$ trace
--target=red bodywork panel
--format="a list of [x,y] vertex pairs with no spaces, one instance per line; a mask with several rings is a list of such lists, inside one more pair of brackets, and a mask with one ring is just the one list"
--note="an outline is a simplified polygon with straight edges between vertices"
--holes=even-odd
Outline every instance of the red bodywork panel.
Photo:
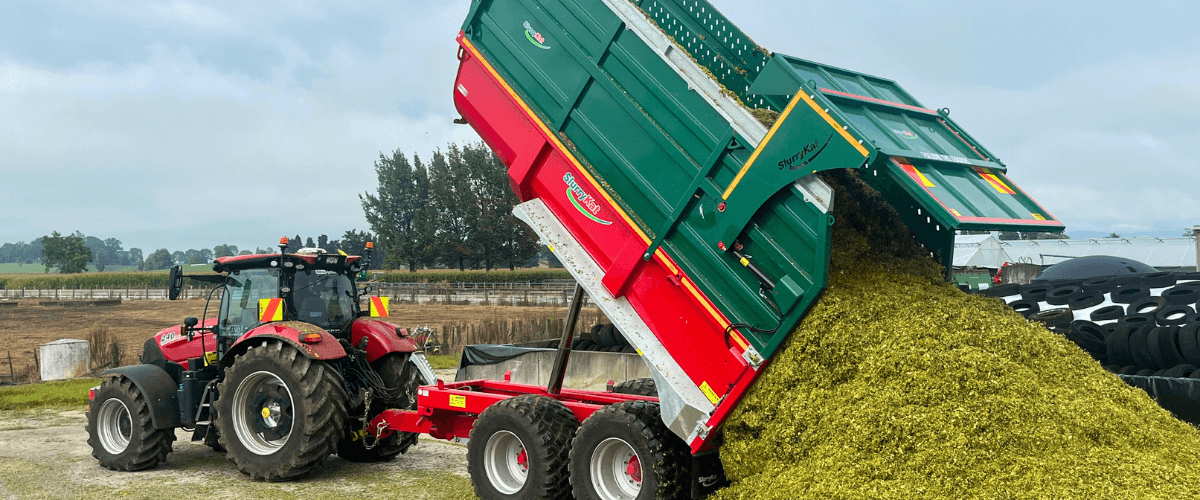
[[[182,365],[186,368],[188,359],[202,357],[205,350],[212,352],[216,350],[217,345],[214,335],[210,332],[206,332],[202,335],[195,335],[190,343],[185,335],[181,334],[182,325],[178,325],[163,330],[154,336],[166,360]],[[218,320],[214,317],[206,320],[197,326],[207,328],[216,325]]]
[[372,430],[379,429],[379,424],[386,423],[384,431],[377,433],[378,437],[385,437],[393,431],[426,433],[438,439],[467,438],[479,413],[492,404],[514,396],[532,394],[552,397],[566,405],[580,422],[603,407],[611,404],[634,400],[657,401],[657,398],[607,392],[563,389],[558,396],[550,396],[545,387],[485,380],[466,381],[447,384],[439,380],[437,386],[421,386],[418,395],[418,410],[388,410],[375,417],[367,427]]
[[351,344],[357,346],[363,337],[370,338],[366,349],[368,362],[372,362],[387,354],[396,352],[409,353],[417,351],[418,347],[415,341],[409,337],[407,331],[392,324],[380,320],[360,318],[353,322],[351,332]]
[[[725,338],[728,321],[661,248],[649,262],[641,259],[651,241],[561,142],[466,38],[460,33],[460,66],[454,90],[455,107],[506,164],[512,187],[522,201],[540,198],[606,273],[603,283],[614,296],[626,298],[656,337],[691,380],[718,407],[706,425],[715,430],[758,375],[741,357],[748,344],[736,331]],[[572,204],[567,192],[572,182],[581,187],[598,207],[590,217]],[[710,432],[707,438],[698,438],[689,443],[697,452],[720,433]],[[609,224],[598,223],[596,217]]]
[[[347,356],[345,351],[334,336],[321,328],[307,323],[295,321],[285,321],[265,324],[250,330],[235,342],[234,346],[242,344],[251,339],[258,339],[266,337],[281,339],[291,344],[311,358],[323,360],[337,359]],[[310,333],[316,333],[322,336],[320,341],[315,343],[308,343],[301,341],[302,336]]]

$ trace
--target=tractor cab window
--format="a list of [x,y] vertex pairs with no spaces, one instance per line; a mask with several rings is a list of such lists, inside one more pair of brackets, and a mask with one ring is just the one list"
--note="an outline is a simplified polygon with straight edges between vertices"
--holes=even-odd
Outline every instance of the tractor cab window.
[[221,322],[221,335],[226,336],[239,337],[259,323],[259,301],[263,299],[280,298],[280,269],[250,269],[241,271],[235,271],[230,274],[222,297],[220,314]]
[[294,276],[293,297],[292,302],[295,306],[297,319],[328,330],[339,330],[355,317],[357,302],[355,285],[347,276],[331,271],[317,269],[311,270],[297,271]]

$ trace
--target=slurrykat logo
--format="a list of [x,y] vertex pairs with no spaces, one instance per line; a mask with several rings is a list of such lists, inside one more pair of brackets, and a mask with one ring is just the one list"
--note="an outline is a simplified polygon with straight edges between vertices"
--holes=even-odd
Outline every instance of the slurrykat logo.
[[550,46],[545,45],[545,39],[543,35],[535,30],[533,28],[528,21],[524,22],[525,33],[527,38],[531,43],[539,48],[549,50]]
[[601,219],[597,216],[601,209],[600,205],[596,202],[594,198],[583,190],[577,183],[573,175],[569,172],[564,174],[563,179],[568,188],[567,193],[568,198],[578,211],[593,221],[603,225],[611,225],[612,222]]

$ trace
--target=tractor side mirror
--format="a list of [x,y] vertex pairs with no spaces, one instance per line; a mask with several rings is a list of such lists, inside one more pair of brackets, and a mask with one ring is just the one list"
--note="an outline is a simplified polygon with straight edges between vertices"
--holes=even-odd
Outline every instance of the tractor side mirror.
[[183,275],[182,268],[179,264],[170,268],[169,275],[169,279],[168,300],[177,300],[182,290],[183,284]]

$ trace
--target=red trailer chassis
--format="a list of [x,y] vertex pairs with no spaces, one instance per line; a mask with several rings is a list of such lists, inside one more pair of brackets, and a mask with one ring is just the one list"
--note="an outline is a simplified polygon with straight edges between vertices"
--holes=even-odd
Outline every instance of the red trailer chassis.
[[610,392],[564,389],[557,394],[552,394],[547,387],[486,380],[478,380],[450,383],[439,380],[436,385],[421,387],[418,394],[419,407],[416,411],[404,410],[390,410],[381,414],[372,421],[369,427],[382,438],[394,431],[423,433],[439,439],[468,438],[476,417],[494,403],[516,396],[528,394],[550,397],[563,403],[581,422],[606,405],[635,400],[657,401],[657,398]]

